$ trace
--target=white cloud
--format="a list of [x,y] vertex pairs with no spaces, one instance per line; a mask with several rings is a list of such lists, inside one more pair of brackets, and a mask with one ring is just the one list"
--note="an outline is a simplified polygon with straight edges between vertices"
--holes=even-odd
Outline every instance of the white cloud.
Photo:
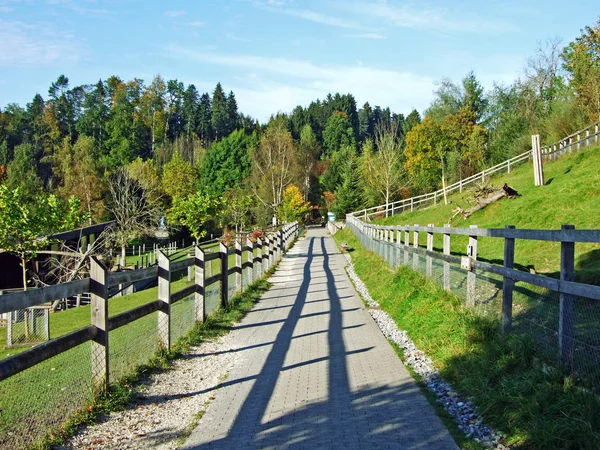
[[385,39],[385,36],[382,35],[377,33],[364,33],[360,34],[354,34],[346,35],[346,37],[356,38],[365,39]]
[[356,22],[328,15],[321,13],[308,10],[286,9],[280,9],[279,12],[288,15],[321,24],[342,28],[362,30],[366,29],[364,26]]
[[166,48],[166,54],[172,57],[235,69],[239,77],[234,90],[240,109],[264,121],[272,114],[278,111],[290,111],[297,105],[307,105],[314,100],[336,92],[353,94],[359,106],[368,101],[372,105],[390,106],[394,111],[407,113],[414,108],[422,110],[430,103],[434,86],[434,80],[427,76],[405,72],[354,65],[318,65],[310,61],[247,55],[226,54],[201,51],[171,45]]
[[239,42],[243,42],[248,43],[253,41],[250,39],[238,36],[232,33],[226,33],[225,37],[231,40]]
[[27,65],[45,65],[60,61],[60,62],[77,61],[83,56],[83,48],[78,40],[68,31],[61,30],[48,25],[37,25],[29,24],[19,21],[8,21],[0,20],[0,63],[18,66]]
[[429,8],[421,6],[416,7],[405,4],[392,4],[385,0],[378,0],[374,1],[361,1],[344,4],[344,9],[361,17],[369,17],[379,20],[383,20],[399,27],[432,30],[432,31],[482,33],[514,31],[516,26],[496,18],[489,20],[476,14],[461,11],[453,14],[448,9],[436,8]]
[[168,10],[163,13],[167,16],[173,18],[182,16],[186,14],[188,12],[181,10]]
[[186,22],[182,24],[189,27],[198,28],[202,27],[206,25],[206,22],[202,21],[193,21],[189,22]]
[[288,1],[276,0],[268,0],[267,2],[261,1],[253,1],[254,5],[264,10],[296,17],[304,20],[325,25],[349,29],[366,30],[367,28],[359,22],[345,19],[336,16],[328,15],[323,13],[305,9],[298,9],[285,7],[290,3]]

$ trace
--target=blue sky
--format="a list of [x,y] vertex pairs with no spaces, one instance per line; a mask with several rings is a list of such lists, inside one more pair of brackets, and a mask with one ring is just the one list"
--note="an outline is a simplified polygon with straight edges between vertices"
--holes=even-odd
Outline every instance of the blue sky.
[[415,108],[422,112],[431,102],[436,82],[445,77],[458,81],[471,69],[486,88],[491,88],[494,82],[509,83],[522,76],[527,58],[533,55],[539,42],[558,36],[567,44],[580,34],[580,29],[597,21],[600,13],[597,2],[588,1],[473,1],[315,0],[171,0],[0,0],[0,108],[13,101],[24,106],[37,91],[46,98],[49,85],[63,72],[73,85],[92,83],[115,74],[126,80],[137,77],[149,82],[156,74],[194,84],[202,92],[211,91],[219,80],[227,91],[234,90],[241,111],[264,121],[275,111],[291,111],[298,104],[306,106],[314,99],[323,97],[329,92],[352,93],[360,106],[366,101],[404,114]]

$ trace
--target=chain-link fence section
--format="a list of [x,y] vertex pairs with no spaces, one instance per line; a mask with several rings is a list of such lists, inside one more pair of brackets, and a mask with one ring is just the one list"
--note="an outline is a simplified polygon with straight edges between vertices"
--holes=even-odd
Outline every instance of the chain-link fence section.
[[6,314],[6,321],[5,325],[6,331],[6,348],[25,347],[44,342],[49,340],[50,331],[49,320],[49,312],[50,308],[45,306],[34,307],[17,310]]
[[114,330],[109,333],[109,368],[110,380],[113,382],[118,380],[124,376],[130,374],[137,366],[147,363],[155,354],[159,348],[158,327],[158,312],[154,312],[126,325]]
[[[380,240],[362,233],[357,227],[349,225],[364,247],[378,253],[392,267],[406,266],[426,276],[462,300],[476,313],[498,321],[499,327],[502,316],[503,276],[476,269],[469,271],[456,264],[444,261],[408,250],[405,246]],[[535,344],[537,358],[549,364],[559,367],[560,293],[520,281],[515,283],[513,293],[512,332],[525,336]],[[600,392],[600,301],[581,297],[574,297],[573,326],[574,335],[566,344],[571,346],[573,355],[566,369],[576,378],[586,385]]]
[[219,308],[221,304],[221,282],[215,282],[207,287],[205,290],[205,306],[207,315],[211,315],[216,312]]
[[0,448],[7,449],[29,448],[46,436],[49,430],[55,429],[63,425],[74,412],[91,402],[93,397],[91,381],[90,343],[88,342],[58,355],[20,373],[0,382]]
[[182,337],[187,335],[194,326],[196,322],[195,299],[195,295],[193,294],[180,300],[171,306],[171,341],[174,343]]

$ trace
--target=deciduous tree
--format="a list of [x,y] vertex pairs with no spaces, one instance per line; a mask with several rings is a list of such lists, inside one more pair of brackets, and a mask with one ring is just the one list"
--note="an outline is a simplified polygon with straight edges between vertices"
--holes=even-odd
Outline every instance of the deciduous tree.
[[294,165],[296,160],[294,140],[282,120],[272,120],[262,137],[259,145],[251,154],[253,165],[253,171],[251,179],[252,191],[260,203],[269,208],[272,214],[276,214],[279,207],[283,202],[283,195],[285,188],[294,180]]

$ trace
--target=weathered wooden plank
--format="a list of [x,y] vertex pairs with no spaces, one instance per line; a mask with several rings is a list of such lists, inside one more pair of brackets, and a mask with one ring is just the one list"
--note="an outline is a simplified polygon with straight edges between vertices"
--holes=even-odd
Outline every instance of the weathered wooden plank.
[[[509,333],[512,329],[512,316],[513,296],[514,280],[508,277],[504,277],[503,280],[502,305],[502,327],[505,334]],[[504,254],[504,267],[508,269],[513,269],[514,265],[515,244],[515,240],[511,238],[505,239]],[[506,229],[511,229],[516,228],[512,225],[507,225]]]
[[131,271],[113,272],[109,273],[108,278],[108,282],[109,286],[113,286],[123,284],[129,284],[134,282],[152,278],[156,278],[158,274],[158,266],[154,266],[148,268]]
[[177,302],[182,299],[187,297],[195,293],[196,291],[196,285],[192,285],[173,293],[171,293],[171,299],[170,301],[171,305]]
[[[473,268],[511,278],[516,281],[520,281],[558,292],[562,292],[580,297],[596,300],[600,300],[600,286],[597,286],[574,282],[564,281],[537,274],[533,274],[513,269],[508,269],[502,266],[479,261],[473,261]],[[423,249],[405,246],[399,246],[407,253],[417,253],[454,264],[460,265],[461,258],[454,256],[441,254],[437,252],[429,252]]]
[[204,261],[207,262],[215,260],[220,259],[220,253],[218,252],[214,252],[212,253],[205,253],[205,256]]
[[109,383],[109,347],[108,324],[108,271],[96,257],[92,256],[90,260],[90,291],[91,295],[90,314],[91,324],[95,327],[97,331],[91,346],[92,370],[92,384],[95,390],[99,392],[108,389]]
[[191,257],[190,257],[183,260],[179,260],[171,263],[171,271],[174,272],[185,269],[186,268],[190,266],[193,266],[195,262],[195,258]]
[[[448,262],[444,260],[443,267],[443,283],[445,291],[450,291],[451,289],[450,266]],[[443,254],[447,256],[451,256],[451,235],[448,233],[444,233],[443,238]],[[450,228],[450,224],[445,224],[444,229]]]
[[170,350],[171,344],[171,319],[170,315],[171,309],[170,301],[171,297],[171,278],[170,261],[167,255],[160,251],[158,253],[158,300],[162,302],[158,316],[158,321],[157,325],[158,329],[158,335],[160,344],[166,351]]
[[221,273],[214,275],[205,279],[205,287],[207,287],[217,282],[220,282],[221,278]]
[[110,221],[74,230],[57,233],[50,235],[49,239],[66,241],[71,240],[78,239],[80,236],[94,234],[98,234],[104,230],[107,227],[115,224],[115,221]]
[[[474,270],[467,272],[467,298],[466,302],[468,306],[474,306],[476,297],[476,288],[477,278]],[[473,261],[477,260],[478,244],[477,236],[471,235],[470,234],[467,255]],[[478,228],[477,225],[471,225],[469,229],[474,230]]]
[[85,292],[89,292],[90,288],[90,281],[88,277],[84,279],[70,282],[41,288],[28,289],[27,291],[12,292],[0,296],[0,313],[4,313],[35,306],[38,306],[58,299],[77,295]]
[[[572,295],[562,292],[561,291],[560,296],[559,331],[559,357],[561,362],[565,368],[570,368],[573,357],[574,314],[574,299]],[[575,271],[574,265],[575,257],[575,248],[574,243],[564,241],[561,245],[561,270],[560,277],[561,281],[573,282]],[[574,229],[574,225],[563,225],[562,229]]]
[[229,304],[228,293],[228,277],[229,273],[228,264],[228,258],[229,252],[226,246],[222,243],[220,244],[221,264],[221,272],[222,276],[220,277],[221,283],[221,307],[227,308]]
[[97,328],[91,325],[86,327],[36,346],[19,354],[0,360],[0,381],[8,378],[50,358],[59,354],[67,351],[79,345],[95,338],[97,333]]
[[195,300],[195,315],[196,321],[205,321],[207,316],[206,310],[205,293],[206,280],[205,261],[205,252],[200,248],[196,246],[195,249],[195,285],[196,289]]
[[425,227],[403,226],[394,226],[395,230],[402,229],[408,232],[426,232],[430,231],[434,233],[443,234],[459,235],[483,237],[507,238],[559,242],[600,242],[600,230],[542,230],[520,229],[482,228],[475,230],[469,228],[443,227],[435,227],[431,228]]
[[112,331],[139,319],[152,313],[161,310],[163,303],[160,299],[147,303],[109,318],[108,321],[108,330]]

